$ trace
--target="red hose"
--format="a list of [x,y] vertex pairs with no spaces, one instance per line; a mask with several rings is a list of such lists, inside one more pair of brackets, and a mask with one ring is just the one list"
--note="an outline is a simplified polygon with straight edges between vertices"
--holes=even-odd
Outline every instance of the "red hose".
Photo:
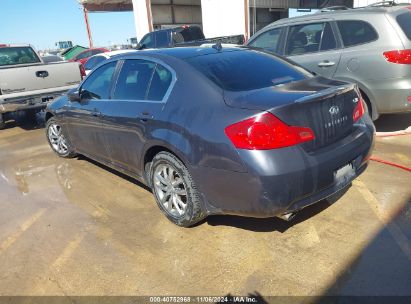
[[395,167],[411,172],[411,168],[388,161],[372,156],[371,155],[370,160],[378,162],[389,165]]

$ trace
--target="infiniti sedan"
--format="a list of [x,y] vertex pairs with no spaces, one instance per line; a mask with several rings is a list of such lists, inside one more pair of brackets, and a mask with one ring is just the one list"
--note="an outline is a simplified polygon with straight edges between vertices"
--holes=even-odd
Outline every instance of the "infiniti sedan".
[[262,50],[215,45],[209,47],[148,50],[115,56],[96,67],[78,88],[48,105],[46,116],[46,135],[51,148],[61,157],[74,157],[81,154],[135,178],[150,187],[160,210],[174,223],[181,226],[190,226],[211,214],[231,214],[255,217],[278,216],[287,219],[298,210],[330,196],[348,186],[367,166],[373,143],[375,130],[356,85],[316,76],[292,62]]

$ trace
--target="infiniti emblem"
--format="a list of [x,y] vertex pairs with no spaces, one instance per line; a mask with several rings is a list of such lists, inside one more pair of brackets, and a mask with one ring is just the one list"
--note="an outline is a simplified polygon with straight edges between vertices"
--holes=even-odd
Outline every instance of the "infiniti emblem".
[[332,115],[336,115],[338,114],[340,110],[338,106],[333,106],[329,109],[329,113]]

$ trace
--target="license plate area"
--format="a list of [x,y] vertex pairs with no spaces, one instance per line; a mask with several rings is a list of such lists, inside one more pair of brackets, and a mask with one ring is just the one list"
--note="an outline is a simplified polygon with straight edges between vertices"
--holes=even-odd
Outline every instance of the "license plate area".
[[334,172],[334,180],[337,185],[342,186],[349,184],[353,179],[355,176],[355,168],[353,164],[354,163],[349,163],[341,167],[335,171]]

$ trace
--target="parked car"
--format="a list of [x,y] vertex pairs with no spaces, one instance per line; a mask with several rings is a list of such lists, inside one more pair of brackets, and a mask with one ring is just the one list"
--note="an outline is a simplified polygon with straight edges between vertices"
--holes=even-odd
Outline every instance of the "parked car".
[[0,47],[0,129],[5,128],[8,114],[17,111],[23,111],[28,112],[32,117],[41,110],[45,108],[47,103],[57,96],[78,85],[82,78],[81,71],[78,63],[66,62],[62,62],[46,64],[30,45],[8,45],[2,44]]
[[60,157],[74,157],[79,153],[133,177],[152,188],[158,206],[168,219],[180,226],[190,226],[211,214],[233,214],[257,217],[281,216],[287,219],[295,212],[343,189],[367,167],[373,143],[375,128],[365,109],[356,85],[316,76],[292,62],[264,51],[238,47],[225,48],[217,45],[210,47],[150,50],[115,56],[92,71],[80,86],[48,106],[46,117],[46,136],[51,147]]
[[194,25],[185,25],[177,27],[158,30],[145,35],[137,46],[137,49],[156,48],[184,47],[189,46],[199,46],[203,44],[214,44],[218,43],[225,44],[235,44],[240,45],[244,44],[244,35],[225,36],[221,37],[209,38],[206,39],[200,26]]
[[391,2],[377,7],[372,6],[363,8],[322,12],[294,18],[280,20],[269,25],[254,35],[246,45],[261,48],[288,57],[311,71],[327,77],[356,83],[359,87],[373,118],[377,119],[380,114],[410,112],[411,106],[411,11],[409,6],[392,6]]
[[111,51],[105,48],[91,48],[93,49],[88,49],[84,51],[81,52],[74,57],[69,61],[73,61],[81,63],[79,64],[84,64],[91,56],[102,53]]
[[106,60],[114,56],[126,53],[132,52],[136,52],[137,51],[130,49],[126,49],[128,50],[122,50],[107,52],[102,53],[95,55],[91,57],[85,62],[84,67],[86,75],[88,75],[93,69]]

